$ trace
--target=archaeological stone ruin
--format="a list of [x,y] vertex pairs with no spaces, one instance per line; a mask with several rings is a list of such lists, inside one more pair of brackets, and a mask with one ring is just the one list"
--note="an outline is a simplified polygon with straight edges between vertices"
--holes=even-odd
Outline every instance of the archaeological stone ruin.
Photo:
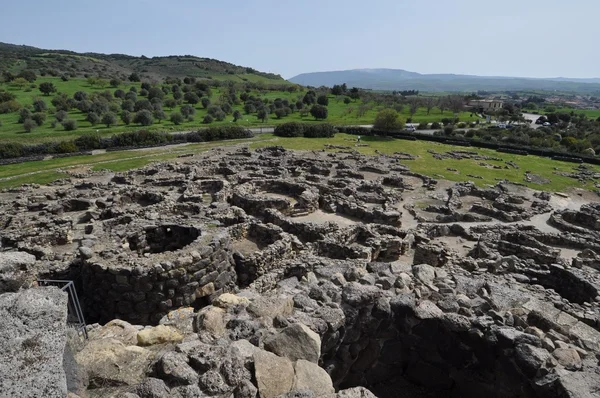
[[[512,397],[588,398],[600,396],[600,205],[591,191],[559,195],[501,181],[492,186],[448,182],[412,172],[407,154],[364,156],[350,150],[296,152],[273,146],[254,150],[235,145],[123,173],[80,171],[47,186],[27,185],[0,192],[0,396],[96,398],[215,397],[223,398]],[[75,322],[78,307],[85,325]]]

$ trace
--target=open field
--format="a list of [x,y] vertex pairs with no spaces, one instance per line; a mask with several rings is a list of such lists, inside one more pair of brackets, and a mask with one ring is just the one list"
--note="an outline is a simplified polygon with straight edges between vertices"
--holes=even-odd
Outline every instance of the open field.
[[[208,111],[199,104],[194,105],[196,112],[193,121],[187,121],[178,126],[167,120],[157,121],[151,126],[143,127],[138,124],[125,125],[119,118],[118,124],[109,128],[102,124],[92,125],[86,119],[86,114],[75,109],[69,112],[69,118],[77,121],[78,129],[74,131],[65,131],[59,123],[54,128],[50,125],[54,117],[54,111],[51,101],[54,95],[46,96],[42,95],[37,88],[23,89],[11,84],[1,83],[0,88],[16,95],[16,101],[25,106],[31,105],[35,99],[43,99],[47,104],[49,109],[46,120],[42,126],[35,128],[31,133],[26,133],[22,125],[18,121],[19,117],[18,113],[0,114],[0,142],[39,143],[60,140],[71,140],[83,134],[97,131],[100,135],[109,136],[118,133],[143,129],[151,131],[177,132],[194,130],[208,126],[201,122]],[[355,125],[372,124],[377,112],[384,107],[370,102],[364,113],[359,115],[359,107],[364,104],[360,99],[349,104],[343,103],[343,98],[330,95],[329,100],[327,122],[340,125]],[[74,79],[64,82],[59,78],[41,77],[34,83],[38,85],[43,82],[52,82],[58,91],[72,97],[75,92],[100,93],[107,90],[111,93],[120,88],[126,92],[133,86],[140,92],[141,83],[124,83],[117,88],[92,86],[84,79]],[[253,114],[249,115],[244,114],[243,104],[233,105],[233,110],[239,110],[244,117],[236,123],[249,127],[257,127],[274,126],[285,122],[296,121],[311,122],[315,119],[311,115],[303,117],[297,111],[278,120],[273,114],[264,123]],[[419,108],[412,119],[413,123],[425,122],[429,123],[452,117],[452,112],[448,110],[442,113],[436,108],[432,109],[428,115],[425,108]],[[295,102],[304,96],[305,91],[290,92],[286,91],[260,92],[255,91],[248,94],[271,100],[279,98]],[[464,112],[459,115],[460,121],[475,121],[477,117],[468,112]],[[211,103],[217,104],[222,93],[220,89],[212,89]],[[233,122],[233,117],[229,114],[223,122],[214,121],[211,125],[225,125]],[[164,107],[167,119],[172,112],[181,110],[181,104],[172,109]],[[410,117],[408,106],[404,106],[400,119],[405,120]],[[233,79],[241,80],[235,76],[229,76]],[[172,93],[164,98],[172,98]],[[138,95],[138,99],[145,98]]]
[[[412,171],[452,181],[473,181],[479,186],[492,185],[503,179],[518,183],[522,183],[534,189],[552,191],[567,191],[572,188],[595,189],[592,182],[582,183],[575,179],[553,174],[555,172],[571,172],[577,166],[571,163],[556,161],[547,158],[499,153],[492,150],[460,147],[423,141],[410,141],[389,139],[378,137],[363,137],[362,143],[369,146],[355,147],[355,136],[338,134],[333,138],[289,138],[277,137],[270,134],[263,134],[251,139],[183,145],[140,150],[113,152],[91,156],[80,156],[24,163],[14,165],[0,166],[0,188],[14,187],[24,183],[47,183],[66,175],[58,173],[72,167],[89,167],[93,170],[109,170],[118,172],[145,166],[150,162],[174,159],[179,155],[201,152],[215,147],[239,144],[249,144],[252,149],[273,145],[281,145],[288,149],[301,150],[323,150],[325,144],[349,146],[366,155],[375,155],[376,151],[386,154],[397,152],[404,152],[419,156],[416,160],[400,162],[409,166]],[[501,158],[502,161],[487,160],[483,161],[468,159],[452,159],[436,160],[428,150],[432,150],[438,153],[466,149],[487,156]],[[526,170],[550,181],[546,184],[536,184],[523,181]],[[507,161],[515,162],[520,168],[494,169],[493,165],[505,167]],[[600,166],[589,166],[595,171],[600,173]],[[457,172],[447,170],[456,168]],[[473,178],[468,175],[481,177]]]

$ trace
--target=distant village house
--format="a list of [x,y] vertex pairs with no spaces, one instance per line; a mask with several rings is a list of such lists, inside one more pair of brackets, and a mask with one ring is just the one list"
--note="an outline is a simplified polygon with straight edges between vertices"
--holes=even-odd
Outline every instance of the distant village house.
[[499,100],[471,100],[468,104],[472,109],[483,112],[493,112],[499,110],[503,108],[503,101]]

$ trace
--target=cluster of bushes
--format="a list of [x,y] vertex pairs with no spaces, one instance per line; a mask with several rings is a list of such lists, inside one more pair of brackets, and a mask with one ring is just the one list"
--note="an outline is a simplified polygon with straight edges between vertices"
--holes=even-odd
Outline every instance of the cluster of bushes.
[[311,138],[334,137],[337,131],[336,127],[327,123],[312,124],[306,123],[290,122],[279,125],[275,128],[274,133],[275,135],[283,137],[306,137]]
[[83,135],[72,141],[51,142],[34,145],[24,145],[20,143],[0,143],[0,159],[6,159],[30,157],[52,154],[67,154],[78,153],[98,149],[105,149],[109,150],[129,148],[158,146],[173,143],[200,142],[247,138],[253,137],[253,133],[248,129],[238,126],[224,126],[220,127],[213,127],[195,132],[183,133],[173,135],[160,132],[151,132],[143,130],[115,135],[111,137],[102,137],[98,134],[94,133]]

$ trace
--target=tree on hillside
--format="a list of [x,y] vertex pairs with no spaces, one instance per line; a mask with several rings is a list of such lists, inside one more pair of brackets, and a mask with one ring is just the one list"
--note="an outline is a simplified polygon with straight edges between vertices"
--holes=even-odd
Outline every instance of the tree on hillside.
[[249,103],[248,103],[244,105],[244,112],[247,114],[251,114],[255,112],[256,112],[256,108],[253,104]]
[[40,83],[39,88],[40,92],[41,92],[45,95],[49,95],[52,93],[56,92],[57,90],[53,83],[49,82],[42,82],[44,83]]
[[102,123],[106,125],[107,128],[113,125],[116,125],[118,121],[116,116],[115,114],[111,112],[106,112],[102,117]]
[[243,117],[240,111],[239,110],[235,110],[233,113],[233,121],[236,122]]
[[181,107],[181,114],[186,118],[187,118],[194,115],[196,113],[196,109],[193,106],[189,105],[185,105]]
[[343,95],[345,92],[345,84],[344,86],[340,85],[334,85],[331,90],[331,93],[336,96]]
[[420,102],[418,98],[416,97],[411,97],[409,100],[409,112],[412,118],[417,111],[420,105]]
[[32,115],[31,118],[37,125],[38,126],[42,126],[46,119],[46,115],[45,113],[37,112]]
[[133,122],[141,124],[143,126],[148,126],[153,124],[154,123],[154,119],[151,111],[145,109],[137,112],[134,117]]
[[207,97],[203,97],[201,100],[202,107],[206,110],[211,103],[210,99]]
[[314,118],[318,120],[322,120],[327,119],[328,115],[328,110],[325,106],[317,104],[318,105],[313,105],[310,111],[310,113]]
[[128,80],[131,82],[140,82],[141,79],[139,75],[135,72],[132,72],[128,78]]
[[451,95],[447,97],[448,108],[454,113],[457,114],[464,110],[464,97],[460,95]]
[[353,87],[350,91],[349,93],[349,97],[354,100],[356,100],[360,99],[360,91],[357,87]]
[[97,113],[93,112],[89,112],[87,115],[86,120],[91,123],[92,126],[94,126],[100,122],[101,120],[100,116]]
[[110,83],[110,86],[114,88],[118,87],[122,82],[120,80],[116,78],[112,78],[109,83]]
[[125,99],[126,94],[124,90],[120,89],[118,89],[114,91],[113,95],[115,98],[124,99]]
[[129,125],[130,124],[132,120],[132,116],[131,112],[127,110],[123,110],[121,114],[121,120],[127,125]]
[[28,81],[25,79],[21,77],[19,77],[12,80],[12,84],[22,89],[28,84]]
[[17,77],[22,78],[29,82],[29,83],[33,83],[37,78],[37,76],[35,72],[31,70],[22,70],[17,76]]
[[163,99],[165,95],[161,88],[155,87],[153,87],[148,90],[148,99],[153,100],[151,99],[157,98],[162,100]]
[[159,124],[162,120],[166,119],[166,115],[164,111],[162,109],[158,108],[159,109],[155,109],[153,113],[154,118],[158,120]]
[[40,99],[39,99],[33,102],[33,108],[35,112],[43,112],[47,111],[47,107],[48,109],[46,102]]
[[194,92],[189,92],[184,95],[184,100],[190,104],[194,105],[200,102],[200,99],[198,95]]
[[400,119],[400,115],[395,110],[391,109],[384,109],[377,114],[373,124],[373,128],[377,130],[386,131],[397,131],[402,129],[403,125]]
[[323,106],[327,106],[329,105],[329,101],[328,96],[323,94],[323,95],[318,96],[317,101],[318,104]]
[[427,113],[427,115],[429,115],[431,110],[434,108],[437,102],[437,101],[435,97],[426,97],[423,101],[423,105],[425,106]]
[[316,103],[316,97],[313,91],[308,91],[304,96],[302,100],[303,103],[307,105],[311,105]]
[[258,110],[257,114],[257,118],[263,122],[264,123],[268,118],[269,113],[266,107],[262,107],[262,108]]
[[172,109],[176,107],[177,105],[177,101],[174,99],[169,98],[164,101],[164,106],[170,109]]
[[25,131],[26,132],[28,133],[32,131],[38,125],[31,119],[25,119],[23,123],[23,127]]
[[135,103],[134,110],[137,112],[143,110],[153,111],[154,109],[150,101],[146,99],[141,99]]
[[437,104],[437,105],[440,110],[440,114],[443,114],[444,112],[448,107],[448,102],[446,97],[439,97]]
[[282,108],[278,108],[277,110],[276,108],[274,113],[277,119],[281,119],[282,117],[286,116],[286,113],[284,109]]
[[173,124],[178,125],[179,125],[184,122],[185,119],[183,115],[179,112],[173,112],[170,116],[170,120]]

